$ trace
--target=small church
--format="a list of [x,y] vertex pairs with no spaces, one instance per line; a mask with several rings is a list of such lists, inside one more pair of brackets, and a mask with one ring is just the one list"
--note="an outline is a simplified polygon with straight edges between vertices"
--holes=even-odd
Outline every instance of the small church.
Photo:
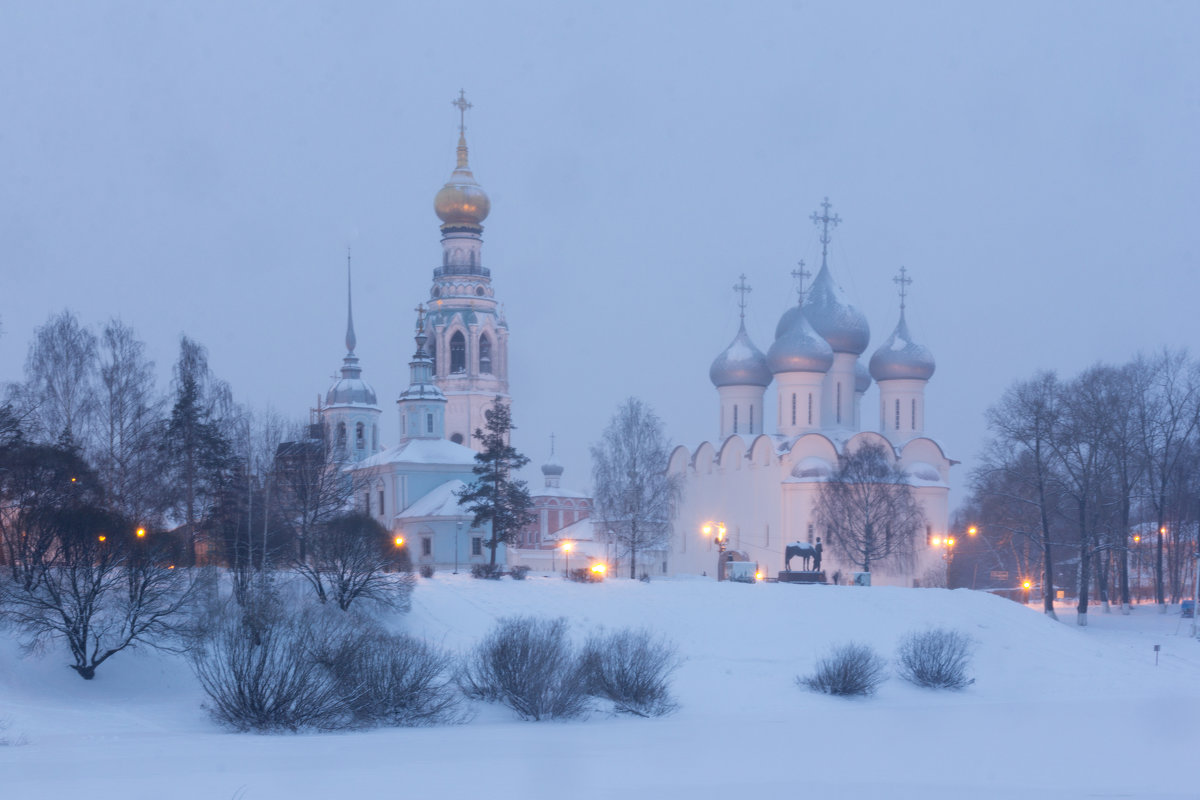
[[[674,517],[663,571],[673,574],[717,574],[719,548],[710,532],[718,523],[726,527],[727,558],[750,563],[770,578],[784,569],[788,544],[824,541],[822,571],[848,582],[859,567],[841,561],[816,522],[815,507],[820,487],[836,470],[839,458],[869,441],[880,443],[903,472],[928,524],[917,546],[916,564],[906,568],[872,567],[870,580],[875,584],[919,585],[926,573],[942,564],[941,535],[947,531],[950,469],[955,463],[926,431],[925,392],[936,366],[931,352],[912,338],[905,315],[906,269],[895,280],[900,288],[900,313],[894,331],[863,364],[871,333],[865,316],[847,300],[830,267],[828,254],[831,232],[841,221],[826,200],[811,219],[820,228],[821,266],[808,291],[803,284],[809,274],[800,263],[798,302],[783,312],[766,355],[753,344],[745,328],[745,275],[735,289],[740,292],[741,325],[731,344],[712,362],[709,376],[717,392],[718,436],[691,448],[679,445],[670,456],[668,471],[680,477],[683,494]],[[873,381],[878,385],[879,407],[878,428],[866,430],[861,404]],[[764,397],[774,384],[775,420],[766,419]]]

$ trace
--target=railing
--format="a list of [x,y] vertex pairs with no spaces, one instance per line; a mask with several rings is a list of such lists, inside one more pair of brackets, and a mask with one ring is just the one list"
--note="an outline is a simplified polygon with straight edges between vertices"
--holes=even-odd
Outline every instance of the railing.
[[434,277],[437,278],[448,276],[477,276],[490,278],[490,270],[484,267],[477,265],[445,265],[434,268]]

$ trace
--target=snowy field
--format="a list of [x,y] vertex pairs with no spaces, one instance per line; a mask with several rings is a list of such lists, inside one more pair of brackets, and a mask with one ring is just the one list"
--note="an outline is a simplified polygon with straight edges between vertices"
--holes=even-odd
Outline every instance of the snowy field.
[[[519,722],[503,708],[481,707],[472,722],[459,726],[331,734],[263,735],[225,733],[202,710],[203,695],[184,660],[151,652],[122,653],[103,666],[90,684],[77,678],[58,651],[24,659],[7,636],[0,646],[0,719],[7,719],[9,746],[0,746],[0,798],[244,798],[511,798],[572,797],[726,798],[740,795],[836,798],[1200,798],[1200,644],[1187,637],[1190,621],[1138,607],[1131,616],[1092,614],[1089,628],[1053,622],[1034,610],[978,592],[941,590],[722,584],[705,579],[579,585],[551,578],[493,582],[441,574],[420,582],[404,628],[452,648],[467,649],[504,614],[565,615],[580,638],[595,627],[646,626],[672,637],[686,659],[673,682],[680,711],[656,721],[598,716],[571,722]],[[975,638],[974,685],[958,693],[920,690],[892,676],[873,698],[848,700],[811,694],[794,684],[834,642],[863,641],[891,657],[901,635],[931,625],[954,626]],[[1157,668],[1152,645],[1163,646]]]

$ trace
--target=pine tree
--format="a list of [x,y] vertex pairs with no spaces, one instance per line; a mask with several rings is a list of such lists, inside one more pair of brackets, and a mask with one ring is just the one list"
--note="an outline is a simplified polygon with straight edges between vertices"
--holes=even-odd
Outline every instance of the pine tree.
[[459,504],[475,515],[472,524],[477,527],[486,522],[491,522],[491,536],[486,545],[491,551],[491,565],[495,567],[497,546],[515,540],[520,530],[535,519],[526,482],[512,478],[514,473],[529,463],[529,458],[517,451],[509,442],[509,435],[513,428],[510,408],[497,397],[492,409],[485,411],[486,429],[476,429],[474,437],[482,443],[484,449],[475,455],[476,463],[472,470],[478,478],[458,493]]

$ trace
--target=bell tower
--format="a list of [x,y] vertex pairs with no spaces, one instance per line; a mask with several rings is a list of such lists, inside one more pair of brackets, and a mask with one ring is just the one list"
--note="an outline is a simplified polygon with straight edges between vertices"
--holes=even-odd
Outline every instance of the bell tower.
[[508,327],[494,294],[490,270],[482,264],[482,223],[490,211],[490,200],[471,172],[465,135],[465,113],[471,106],[462,90],[452,104],[459,110],[460,120],[456,167],[435,198],[434,209],[441,222],[442,264],[434,269],[425,328],[434,365],[434,384],[444,393],[447,403],[445,411],[445,437],[478,450],[472,433],[485,425],[484,413],[499,397],[509,403],[507,346]]

